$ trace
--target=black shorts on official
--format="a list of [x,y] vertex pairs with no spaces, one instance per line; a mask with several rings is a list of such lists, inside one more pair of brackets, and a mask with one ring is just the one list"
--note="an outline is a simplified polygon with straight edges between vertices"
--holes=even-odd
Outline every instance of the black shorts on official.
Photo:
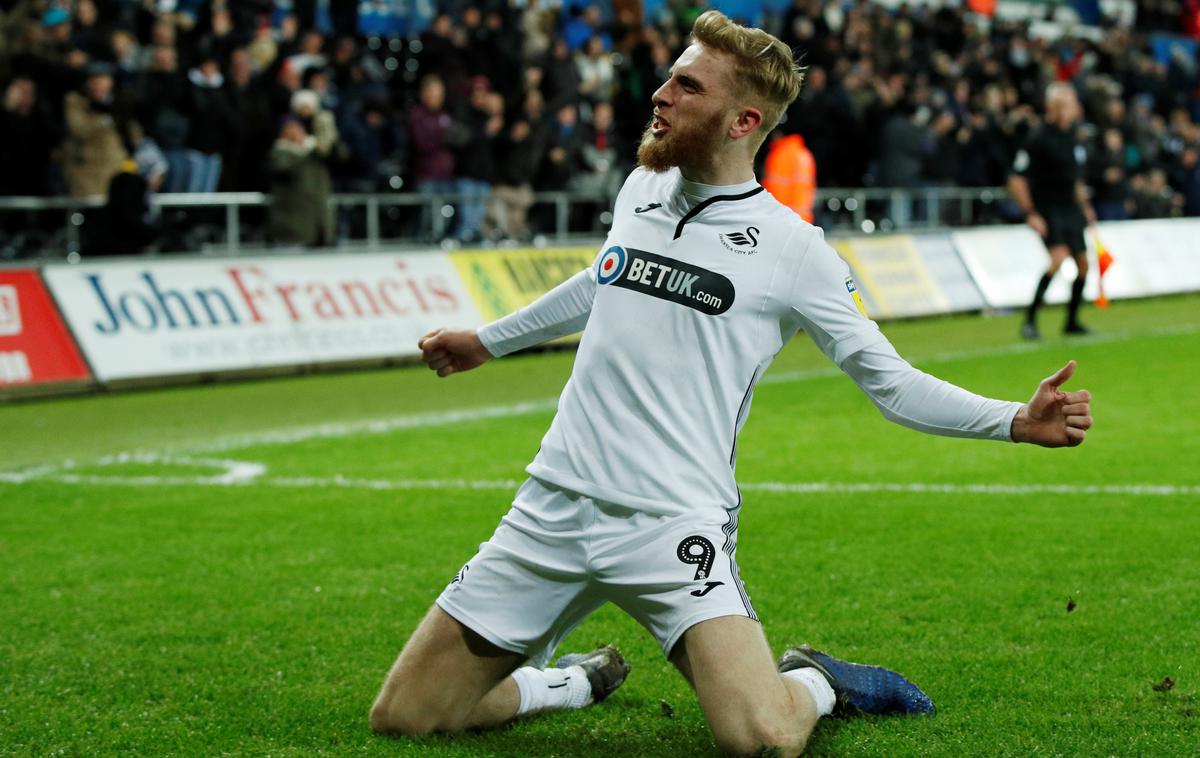
[[1086,226],[1086,221],[1080,208],[1076,205],[1048,207],[1041,214],[1047,223],[1047,233],[1044,239],[1047,248],[1062,245],[1067,246],[1071,253],[1076,255],[1085,253],[1087,248],[1084,233]]

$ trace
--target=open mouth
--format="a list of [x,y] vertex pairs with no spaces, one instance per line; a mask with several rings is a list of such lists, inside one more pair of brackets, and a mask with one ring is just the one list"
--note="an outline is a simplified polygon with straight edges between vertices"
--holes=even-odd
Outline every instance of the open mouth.
[[655,114],[651,122],[650,127],[651,133],[656,137],[665,134],[670,128],[670,124],[659,115]]

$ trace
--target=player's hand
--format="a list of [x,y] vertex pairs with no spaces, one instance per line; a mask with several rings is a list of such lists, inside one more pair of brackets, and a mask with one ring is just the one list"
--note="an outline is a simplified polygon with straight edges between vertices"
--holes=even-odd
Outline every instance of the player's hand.
[[1046,221],[1037,211],[1029,213],[1026,219],[1027,223],[1038,235],[1044,239],[1047,235],[1048,229]]
[[1060,370],[1040,383],[1030,402],[1019,410],[1012,423],[1012,439],[1017,442],[1027,442],[1048,447],[1077,446],[1085,440],[1087,431],[1093,424],[1090,405],[1091,395],[1088,390],[1065,392],[1059,388],[1075,374],[1076,362],[1072,359]]
[[418,342],[418,346],[422,351],[422,360],[441,377],[473,369],[481,365],[493,357],[473,330],[462,330],[450,331],[443,329],[437,329],[423,336]]

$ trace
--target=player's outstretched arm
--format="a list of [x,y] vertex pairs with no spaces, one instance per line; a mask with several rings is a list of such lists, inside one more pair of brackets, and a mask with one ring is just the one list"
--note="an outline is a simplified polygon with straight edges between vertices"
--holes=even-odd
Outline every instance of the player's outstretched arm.
[[441,377],[473,369],[490,360],[493,356],[482,343],[475,330],[454,330],[437,329],[425,335],[419,340],[418,345],[422,352],[422,360]]
[[1087,389],[1067,393],[1060,389],[1075,373],[1077,363],[1072,359],[1061,369],[1040,383],[1031,400],[1019,410],[1013,419],[1011,434],[1014,442],[1027,442],[1048,447],[1077,446],[1085,440],[1087,431],[1093,424],[1090,405],[1091,395]]

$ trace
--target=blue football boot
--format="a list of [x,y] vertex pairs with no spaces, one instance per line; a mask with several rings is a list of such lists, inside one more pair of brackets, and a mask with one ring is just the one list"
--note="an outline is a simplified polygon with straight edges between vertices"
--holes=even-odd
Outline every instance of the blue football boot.
[[836,696],[833,716],[851,716],[859,714],[886,715],[931,715],[937,712],[933,702],[915,685],[898,673],[882,667],[852,663],[834,658],[807,645],[787,649],[779,661],[778,670],[782,672],[803,668],[814,668],[828,681]]

